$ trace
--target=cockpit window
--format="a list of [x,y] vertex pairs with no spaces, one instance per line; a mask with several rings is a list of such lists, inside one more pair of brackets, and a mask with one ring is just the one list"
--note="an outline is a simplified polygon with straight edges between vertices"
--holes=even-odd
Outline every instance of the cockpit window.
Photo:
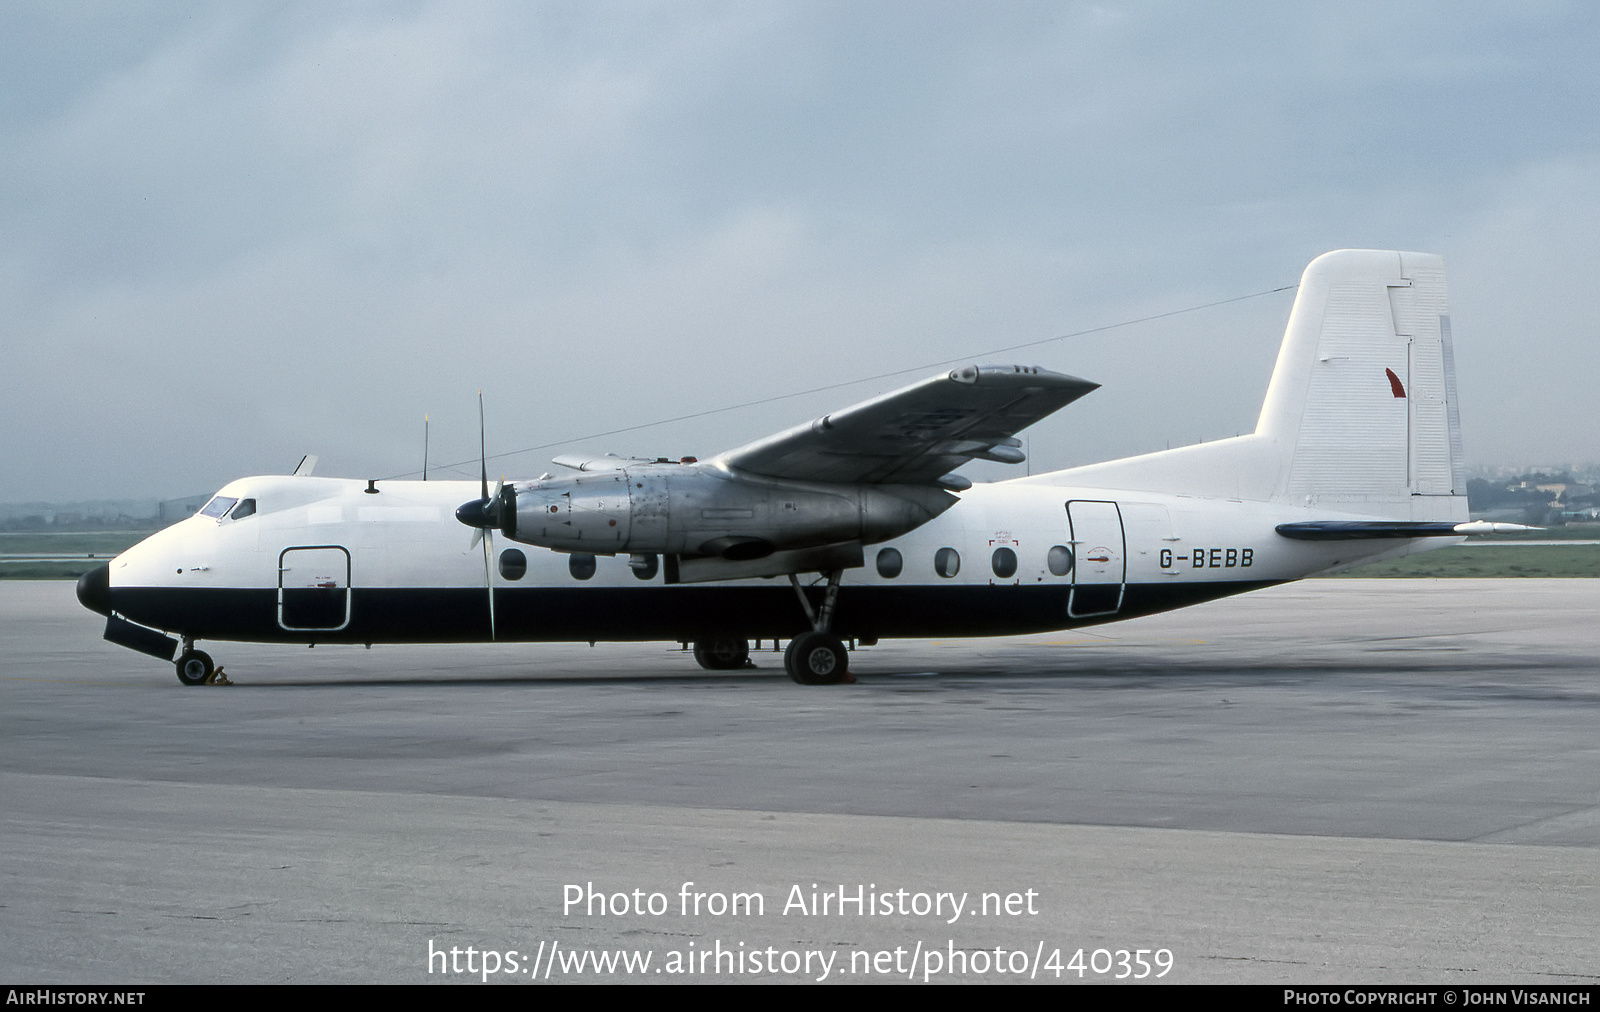
[[238,500],[230,497],[219,496],[214,497],[203,509],[199,511],[199,515],[215,519],[219,519],[225,515],[229,509],[233,507]]
[[246,498],[239,501],[238,505],[234,508],[230,515],[232,519],[237,520],[253,515],[256,511],[256,500],[253,498]]

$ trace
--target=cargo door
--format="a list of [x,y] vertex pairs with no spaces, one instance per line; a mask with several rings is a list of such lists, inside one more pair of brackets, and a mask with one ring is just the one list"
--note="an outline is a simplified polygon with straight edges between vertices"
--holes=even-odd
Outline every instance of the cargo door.
[[278,605],[278,620],[281,628],[292,631],[332,631],[344,628],[350,620],[350,556],[345,548],[338,546],[309,546],[285,549],[280,555]]

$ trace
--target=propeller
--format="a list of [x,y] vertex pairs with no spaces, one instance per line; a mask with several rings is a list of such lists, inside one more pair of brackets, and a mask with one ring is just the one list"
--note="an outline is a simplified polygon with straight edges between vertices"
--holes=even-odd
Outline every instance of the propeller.
[[460,522],[474,529],[468,550],[483,544],[485,583],[488,600],[491,641],[496,638],[495,606],[492,581],[493,533],[495,529],[503,529],[509,509],[515,508],[506,499],[506,485],[503,475],[492,498],[489,493],[487,474],[486,440],[482,391],[479,390],[480,412],[481,498],[463,504],[457,508],[455,515]]

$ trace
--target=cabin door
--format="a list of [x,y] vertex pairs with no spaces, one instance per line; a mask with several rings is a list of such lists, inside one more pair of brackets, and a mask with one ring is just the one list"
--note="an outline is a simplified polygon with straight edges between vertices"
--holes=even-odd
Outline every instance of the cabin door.
[[1066,504],[1074,559],[1072,588],[1068,609],[1069,618],[1081,618],[1113,614],[1120,610],[1126,574],[1124,529],[1120,512],[1116,502],[1075,500]]

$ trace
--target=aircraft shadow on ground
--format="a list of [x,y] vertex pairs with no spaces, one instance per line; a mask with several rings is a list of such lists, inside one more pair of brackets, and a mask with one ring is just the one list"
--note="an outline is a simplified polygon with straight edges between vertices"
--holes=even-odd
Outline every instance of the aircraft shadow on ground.
[[[907,665],[853,668],[857,688],[901,688],[976,680],[989,684],[1074,684],[1134,679],[1142,680],[1221,679],[1243,682],[1283,681],[1381,673],[1388,675],[1443,675],[1473,678],[1558,669],[1570,658],[1440,658],[1436,655],[1411,661],[1386,652],[1380,665],[1336,659],[1286,663],[1281,661],[1137,660],[1044,665],[970,662],[931,666]],[[430,673],[365,675],[347,670],[322,677],[269,678],[255,682],[248,671],[229,673],[235,682],[227,688],[249,689],[474,686],[666,685],[734,688],[789,683],[780,664],[732,672],[681,672],[643,671],[611,674],[515,673],[442,676]],[[849,691],[853,686],[791,686],[793,692]]]

